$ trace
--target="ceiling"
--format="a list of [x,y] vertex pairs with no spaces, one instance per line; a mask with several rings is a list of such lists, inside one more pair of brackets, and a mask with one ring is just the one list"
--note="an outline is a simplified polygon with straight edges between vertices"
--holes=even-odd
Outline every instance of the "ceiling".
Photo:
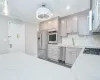
[[[32,22],[38,22],[38,20],[36,18],[36,10],[40,7],[41,7],[42,4],[46,4],[46,7],[50,9],[52,11],[53,15],[53,17],[58,16],[64,16],[74,13],[82,11],[90,8],[90,0],[8,0],[9,16],[11,16],[21,20]],[[66,8],[66,6],[69,6],[70,8],[68,11]]]

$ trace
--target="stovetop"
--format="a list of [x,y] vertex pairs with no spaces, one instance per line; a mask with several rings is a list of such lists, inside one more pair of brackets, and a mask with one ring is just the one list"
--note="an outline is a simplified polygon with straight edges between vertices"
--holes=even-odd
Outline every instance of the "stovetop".
[[84,52],[82,53],[86,54],[99,55],[100,55],[100,49],[98,48],[85,48]]

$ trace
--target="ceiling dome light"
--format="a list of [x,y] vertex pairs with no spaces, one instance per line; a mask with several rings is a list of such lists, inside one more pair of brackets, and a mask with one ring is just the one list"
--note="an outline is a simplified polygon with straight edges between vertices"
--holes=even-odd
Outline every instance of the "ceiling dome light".
[[46,20],[51,18],[52,14],[50,10],[49,9],[44,6],[46,5],[42,5],[42,7],[41,7],[36,11],[36,15],[37,19],[42,20]]
[[70,8],[70,6],[67,6],[66,9],[69,10]]

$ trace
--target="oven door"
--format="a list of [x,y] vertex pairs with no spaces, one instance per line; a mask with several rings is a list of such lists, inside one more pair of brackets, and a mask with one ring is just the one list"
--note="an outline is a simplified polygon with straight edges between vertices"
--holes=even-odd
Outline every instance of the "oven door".
[[49,33],[48,38],[49,45],[50,44],[57,44],[58,40],[57,42],[57,32],[55,33]]

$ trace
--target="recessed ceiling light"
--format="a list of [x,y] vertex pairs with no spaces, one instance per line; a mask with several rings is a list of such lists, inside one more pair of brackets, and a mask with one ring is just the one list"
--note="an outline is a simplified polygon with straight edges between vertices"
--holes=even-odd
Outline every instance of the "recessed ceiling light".
[[50,24],[51,22],[52,21],[47,22]]
[[70,8],[70,6],[67,6],[66,9],[69,10]]
[[53,16],[52,12],[51,15],[52,16]]

